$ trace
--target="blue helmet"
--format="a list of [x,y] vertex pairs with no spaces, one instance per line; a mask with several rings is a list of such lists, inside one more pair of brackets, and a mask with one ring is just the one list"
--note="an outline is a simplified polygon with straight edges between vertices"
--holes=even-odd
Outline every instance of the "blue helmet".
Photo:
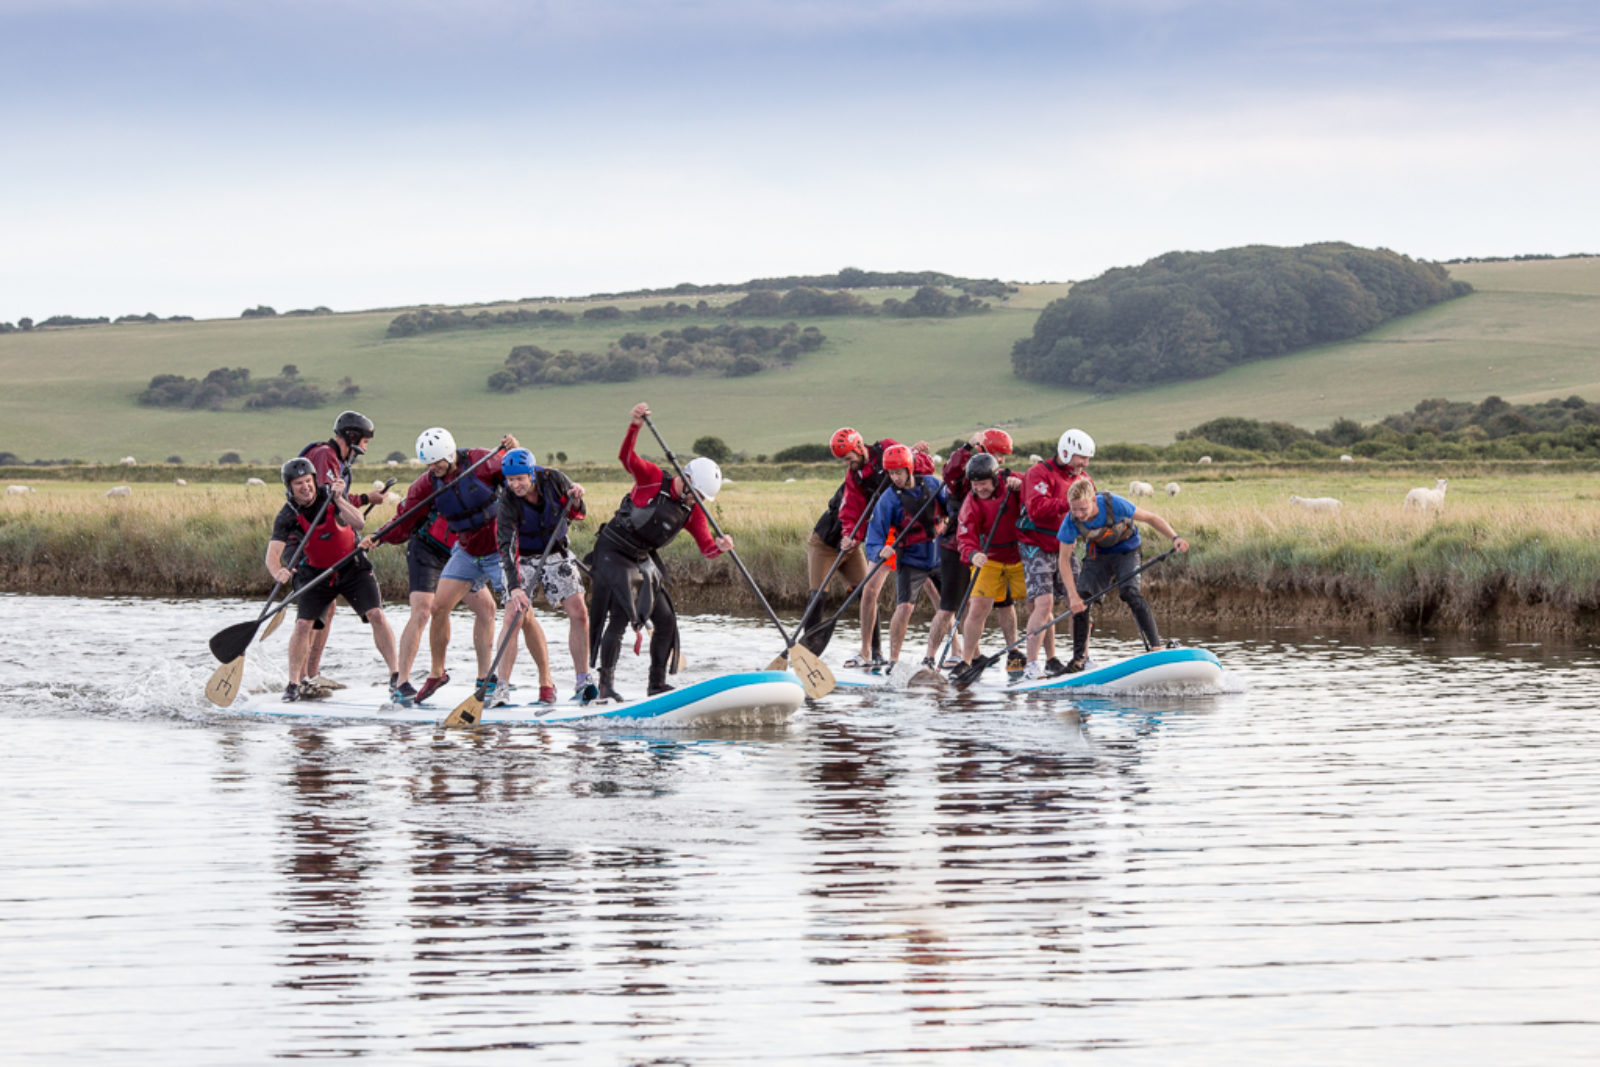
[[525,448],[518,448],[507,452],[502,462],[501,469],[504,476],[519,475],[535,475],[538,469],[532,452]]

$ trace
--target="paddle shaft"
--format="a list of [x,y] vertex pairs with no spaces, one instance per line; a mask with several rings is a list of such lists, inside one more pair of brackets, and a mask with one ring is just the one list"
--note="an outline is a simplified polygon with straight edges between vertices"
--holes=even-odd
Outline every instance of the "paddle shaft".
[[[661,436],[648,415],[643,415],[641,420],[649,428],[689,493],[695,498],[717,538],[726,536],[705,504],[704,499],[684,473],[680,464]],[[787,648],[795,644],[736,551],[730,547],[727,551],[752,589],[771,621],[783,637]]]
[[[825,593],[831,580],[847,552],[841,548],[817,588],[811,592],[801,618],[802,623],[809,618],[813,609]],[[847,536],[850,540],[855,541],[861,529],[861,524],[869,518],[880,496],[889,483],[889,479],[886,475],[874,492],[866,507],[856,521]],[[806,633],[810,633],[812,628],[808,627],[804,632],[797,629],[794,640],[797,644]]]
[[[881,558],[875,561],[862,581],[855,586],[840,606],[829,619],[809,627],[802,633],[797,633],[796,641],[806,635],[819,631],[836,622],[869,582],[879,569],[887,563],[887,559]],[[910,524],[914,525],[922,516],[930,505],[939,498],[939,492],[934,492],[923,504],[912,518]]]
[[[436,489],[405,514],[396,516],[370,536],[375,539],[379,539],[409,516],[467,477],[480,465],[505,449],[503,445],[488,453],[467,467],[452,481]],[[272,615],[280,612],[306,592],[327,578],[364,550],[358,546],[338,561],[312,578],[272,609]]]
[[[994,654],[981,658],[973,663],[973,680],[987,668],[997,662],[1001,656],[1024,644],[1034,635],[1049,629],[1063,620],[1077,613],[1069,609],[1026,633]],[[1148,568],[1162,561],[1178,550],[1172,548],[1146,562],[1123,578],[1083,601],[1085,611],[1107,595],[1131,581]]]
[[[941,661],[948,655],[954,640],[961,627],[963,612],[974,590],[982,568],[974,568],[967,588],[954,612],[951,624],[951,631],[936,663]],[[979,551],[987,556],[989,545],[1004,515],[1011,491],[1008,481],[994,521],[980,542]]]

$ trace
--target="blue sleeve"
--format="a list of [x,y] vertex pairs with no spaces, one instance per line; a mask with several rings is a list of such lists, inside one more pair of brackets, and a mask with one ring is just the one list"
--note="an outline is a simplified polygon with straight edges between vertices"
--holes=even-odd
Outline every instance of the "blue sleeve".
[[1130,500],[1114,494],[1107,494],[1107,498],[1110,504],[1111,518],[1113,522],[1131,519],[1137,506]]
[[1074,544],[1077,538],[1077,527],[1069,513],[1063,520],[1055,535],[1062,544]]
[[868,524],[868,530],[864,550],[869,564],[876,561],[887,540],[890,527],[893,523],[893,512],[899,507],[899,497],[887,490],[878,500]]

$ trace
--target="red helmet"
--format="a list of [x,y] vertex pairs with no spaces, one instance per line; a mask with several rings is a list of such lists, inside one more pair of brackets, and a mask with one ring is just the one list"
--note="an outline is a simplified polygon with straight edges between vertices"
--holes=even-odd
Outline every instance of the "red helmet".
[[883,452],[882,461],[884,470],[904,469],[909,471],[913,469],[913,455],[910,447],[902,444],[896,444],[886,448]]
[[863,437],[854,429],[847,427],[842,427],[833,433],[830,443],[830,447],[833,455],[837,458],[842,458],[856,450],[864,450],[865,446]]
[[1013,444],[1011,436],[1008,432],[997,428],[992,428],[983,432],[981,439],[981,446],[986,453],[993,455],[1010,455],[1013,451]]

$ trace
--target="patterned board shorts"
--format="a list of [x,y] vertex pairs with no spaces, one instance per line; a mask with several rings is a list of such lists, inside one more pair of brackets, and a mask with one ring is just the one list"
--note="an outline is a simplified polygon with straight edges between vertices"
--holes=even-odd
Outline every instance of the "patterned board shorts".
[[536,588],[543,588],[548,603],[552,608],[557,607],[567,598],[583,592],[580,574],[574,561],[569,556],[552,554],[545,562],[542,572],[537,559],[524,560],[519,563],[519,574],[522,587],[532,600],[536,598]]
[[[1034,545],[1023,545],[1022,550],[1027,596],[1030,600],[1049,595],[1058,598],[1068,598],[1068,591],[1060,576],[1058,555],[1054,553],[1047,552]],[[1080,571],[1079,558],[1074,554],[1071,558],[1072,571],[1075,577]]]

